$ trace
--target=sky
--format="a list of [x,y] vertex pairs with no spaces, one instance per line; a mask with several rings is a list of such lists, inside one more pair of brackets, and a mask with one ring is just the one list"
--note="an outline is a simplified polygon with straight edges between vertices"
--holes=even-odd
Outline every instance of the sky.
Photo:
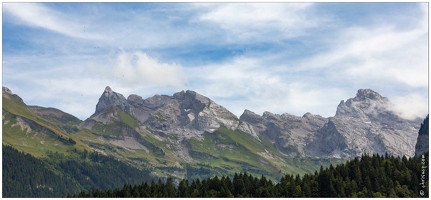
[[260,115],[265,111],[277,114],[287,113],[300,116],[308,112],[326,117],[334,116],[339,102],[355,96],[358,89],[371,89],[388,98],[393,104],[393,110],[406,119],[424,118],[428,112],[428,24],[428,3],[8,3],[2,2],[2,84],[20,96],[26,104],[57,108],[84,120],[94,113],[96,105],[106,86],[128,98],[131,93],[147,98],[159,94],[171,95],[182,90],[194,90],[228,109],[239,117],[246,108]]

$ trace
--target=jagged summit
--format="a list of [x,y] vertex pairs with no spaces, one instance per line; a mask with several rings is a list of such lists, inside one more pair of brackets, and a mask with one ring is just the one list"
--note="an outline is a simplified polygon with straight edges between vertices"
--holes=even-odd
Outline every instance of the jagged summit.
[[97,103],[95,112],[91,117],[95,116],[101,113],[107,108],[111,107],[112,106],[117,106],[124,111],[126,111],[128,109],[128,105],[127,101],[123,95],[119,93],[114,92],[108,85],[99,99],[98,103]]
[[141,96],[134,94],[132,94],[128,96],[127,101],[130,103],[136,103],[138,104],[143,102],[143,98]]
[[359,156],[363,153],[377,153],[381,154],[388,153],[396,156],[401,155],[412,156],[414,150],[413,146],[417,128],[418,130],[417,121],[410,121],[401,118],[391,110],[392,105],[389,99],[370,89],[359,89],[354,97],[341,101],[337,108],[336,115],[333,117],[325,118],[319,115],[313,115],[310,113],[305,113],[301,118],[287,113],[279,115],[266,111],[260,116],[246,109],[239,119],[243,122],[243,130],[259,137],[263,137],[274,143],[274,144],[282,153],[292,156],[328,157],[349,158]]
[[[172,96],[164,95],[155,95],[146,99],[142,99],[142,97],[135,94],[129,95],[127,100],[123,95],[115,92],[107,85],[96,106],[96,111],[90,118],[93,120],[105,123],[114,120],[119,120],[114,113],[105,116],[105,114],[101,115],[108,108],[115,106],[119,107],[122,111],[129,114],[136,119],[142,124],[147,126],[154,130],[161,131],[171,131],[175,132],[187,128],[202,133],[205,131],[212,132],[216,130],[222,125],[232,130],[236,129],[239,123],[237,117],[225,108],[217,104],[210,99],[194,91],[190,90],[178,92]],[[90,127],[89,122],[85,127]]]
[[108,86],[107,85],[104,91],[106,93],[112,93],[112,89]]
[[3,86],[2,89],[2,91],[10,94],[13,94],[11,90],[8,88]]
[[[90,140],[82,139],[89,144],[100,143],[91,147],[103,151],[107,151],[101,140],[111,147],[112,145],[121,147],[125,149],[141,149],[146,155],[151,154],[157,157],[165,154],[181,163],[182,158],[186,163],[195,160],[221,159],[221,155],[227,152],[238,154],[235,138],[246,138],[242,132],[247,133],[253,137],[253,141],[246,139],[242,140],[251,146],[256,145],[270,145],[270,148],[259,148],[253,153],[269,161],[259,161],[264,166],[271,162],[280,164],[285,156],[292,157],[333,158],[350,158],[359,156],[365,153],[378,153],[382,155],[386,153],[397,156],[413,156],[415,152],[414,145],[417,141],[420,121],[412,121],[400,118],[390,110],[390,102],[384,97],[370,89],[360,89],[355,96],[341,102],[334,117],[327,118],[309,113],[299,116],[295,116],[287,113],[281,114],[275,114],[266,111],[262,115],[246,109],[239,119],[227,109],[217,104],[209,98],[191,90],[180,91],[172,95],[157,95],[144,99],[140,95],[130,94],[127,99],[107,86],[103,91],[96,106],[95,114],[81,123],[77,119],[74,126],[79,126],[80,130],[86,129],[85,134],[96,134]],[[20,104],[30,111],[41,116],[47,116],[51,114],[58,116],[62,113],[52,109],[41,109]],[[13,104],[19,103],[9,89],[3,87],[3,96]],[[52,118],[59,123],[66,118],[62,117]],[[427,134],[420,134],[420,140],[427,143],[428,139],[421,139]],[[271,150],[276,150],[276,154],[270,154]],[[422,149],[419,143],[418,149]],[[282,155],[279,159],[276,155]]]
[[[211,101],[209,98],[202,95],[196,92],[191,90],[186,90],[188,91],[183,92],[185,91],[178,92],[173,95],[174,98],[178,100],[183,100],[189,103],[190,103],[193,101],[199,101],[201,104],[206,105],[207,105],[212,102]],[[202,107],[201,109],[203,109]]]
[[383,97],[378,93],[370,89],[359,89],[357,92],[356,97],[353,99],[358,100],[363,100],[367,99],[376,100],[381,100],[379,99],[387,100],[387,98],[385,97]]
[[152,130],[169,135],[176,135],[180,138],[200,137],[205,132],[213,132],[222,126],[226,127],[231,130],[238,130],[248,133],[258,141],[265,138],[273,143],[281,153],[291,156],[320,157],[341,157],[346,158],[359,156],[363,153],[376,153],[383,154],[387,152],[393,155],[403,155],[410,156],[414,155],[414,145],[417,134],[416,122],[403,120],[390,110],[391,104],[387,98],[370,89],[360,89],[354,97],[341,101],[334,117],[326,118],[306,112],[302,117],[289,114],[276,114],[266,111],[261,116],[246,108],[239,119],[227,109],[217,104],[209,98],[191,90],[185,90],[175,93],[171,96],[167,95],[157,95],[144,99],[136,94],[129,95],[127,99],[122,95],[113,91],[110,87],[106,87],[97,104],[95,115],[87,122],[85,127],[92,128],[91,124],[100,122],[105,124],[121,120],[117,111],[104,111],[109,107],[116,106],[136,120],[141,126],[145,126]]
[[242,121],[244,121],[252,123],[258,123],[262,122],[263,118],[257,114],[247,109],[245,109],[243,113],[240,117],[239,119]]
[[9,88],[3,86],[2,89],[2,96],[9,99],[14,98],[23,103],[24,103],[23,99],[19,96],[18,95],[13,93]]
[[386,113],[390,112],[389,108],[391,105],[388,98],[382,96],[378,93],[370,89],[359,89],[355,97],[354,98],[350,98],[346,101],[342,100],[338,106],[336,112],[336,117],[349,117],[366,119],[370,117],[374,118],[377,113],[386,112]]

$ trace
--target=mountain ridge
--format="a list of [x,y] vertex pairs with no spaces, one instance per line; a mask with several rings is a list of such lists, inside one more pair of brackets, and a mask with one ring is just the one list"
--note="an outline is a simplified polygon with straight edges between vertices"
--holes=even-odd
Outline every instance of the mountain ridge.
[[[375,152],[383,154],[387,152],[396,155],[406,155],[410,157],[414,154],[414,141],[419,126],[414,124],[418,122],[419,118],[415,120],[404,120],[391,110],[392,105],[389,99],[370,89],[359,89],[355,97],[340,101],[335,116],[326,118],[308,113],[304,114],[303,117],[296,116],[286,113],[276,114],[266,111],[260,116],[245,108],[244,113],[238,118],[224,107],[220,106],[210,99],[190,90],[179,92],[171,96],[163,95],[158,95],[142,100],[142,104],[124,103],[120,104],[114,101],[111,105],[119,105],[122,110],[132,115],[142,123],[156,130],[171,132],[178,132],[178,129],[190,129],[200,132],[213,132],[222,125],[231,130],[238,130],[248,133],[259,141],[259,136],[265,137],[274,143],[280,151],[287,155],[315,157],[338,157],[351,158],[362,154]],[[138,111],[142,106],[150,109],[148,118],[131,110]],[[134,95],[127,98],[131,100],[137,99],[138,103],[142,97]],[[107,86],[109,92],[116,94]],[[354,131],[348,127],[356,127]],[[101,98],[106,94],[106,88]],[[269,121],[263,125],[262,121]],[[126,98],[121,98],[123,103]],[[285,140],[284,143],[278,139]],[[296,127],[291,125],[296,123]]]
[[[133,93],[126,98],[107,86],[100,97],[94,113],[84,121],[77,121],[72,117],[58,117],[67,116],[58,110],[28,106],[8,89],[3,88],[3,98],[12,98],[26,110],[34,115],[49,121],[54,130],[63,130],[62,135],[77,141],[81,145],[105,155],[111,155],[138,168],[153,168],[152,175],[195,178],[213,175],[221,175],[241,171],[250,171],[256,174],[265,174],[275,179],[282,173],[299,173],[312,172],[320,166],[371,153],[413,156],[415,144],[420,123],[399,118],[390,108],[390,100],[369,89],[360,89],[355,97],[341,101],[337,108],[336,115],[327,118],[309,113],[299,116],[286,113],[276,114],[266,111],[261,116],[246,108],[239,118],[224,107],[219,105],[209,98],[190,90],[177,92],[172,95],[156,95],[145,99]],[[17,130],[4,122],[2,126],[8,130]],[[16,121],[12,116],[3,114],[4,119]],[[3,110],[8,109],[9,104],[3,104]],[[22,134],[40,134],[34,131]],[[68,148],[74,147],[74,144],[69,144]],[[46,115],[50,113],[55,116]],[[20,146],[25,149],[29,147]]]

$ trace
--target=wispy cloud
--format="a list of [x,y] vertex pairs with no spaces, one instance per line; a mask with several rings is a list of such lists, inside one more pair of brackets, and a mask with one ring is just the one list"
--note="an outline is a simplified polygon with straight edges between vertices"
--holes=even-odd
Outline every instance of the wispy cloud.
[[[94,111],[93,107],[97,104],[97,100],[105,87],[109,84],[115,91],[123,93],[126,96],[133,93],[148,97],[159,93],[160,89],[172,93],[184,89],[187,79],[183,67],[174,63],[163,63],[155,59],[140,51],[128,52],[120,49],[112,59],[101,61],[91,57],[77,61],[70,61],[69,59],[75,60],[74,58],[64,57],[55,57],[50,59],[43,57],[39,57],[19,60],[9,63],[3,63],[5,67],[4,73],[6,86],[11,87],[12,91],[19,94],[26,102],[43,106],[55,107],[74,114],[83,119],[91,115]],[[67,105],[83,104],[78,109],[74,106]],[[26,68],[31,65],[35,70]],[[14,68],[10,66],[19,66]]]
[[170,64],[166,63],[162,63],[155,59],[150,57],[146,54],[142,52],[138,51],[130,53],[122,51],[118,56],[111,72],[114,77],[119,81],[128,85],[135,85],[137,84],[163,86],[173,86],[177,88],[182,88],[186,81],[186,75],[183,69],[180,65],[174,63]]
[[195,4],[196,6],[203,7],[206,11],[198,16],[198,21],[213,23],[223,31],[226,42],[231,43],[270,42],[276,42],[304,34],[304,30],[309,28],[318,26],[318,23],[324,21],[324,17],[315,15],[312,11],[312,4],[308,3],[229,3],[225,4]]
[[28,25],[46,29],[73,37],[89,39],[103,39],[103,36],[97,33],[90,32],[89,27],[83,20],[76,20],[71,16],[66,16],[60,12],[51,9],[47,7],[42,4],[34,3],[4,3],[3,6],[4,11],[11,14],[15,16],[19,19],[21,23]]
[[342,98],[346,93],[332,85],[319,85],[318,81],[307,80],[307,75],[288,71],[290,67],[276,65],[271,59],[245,57],[241,56],[224,62],[215,64],[208,66],[201,66],[187,69],[190,79],[198,83],[196,84],[191,83],[194,89],[198,91],[203,91],[205,95],[211,96],[215,100],[229,109],[239,117],[245,109],[250,109],[257,113],[261,114],[265,111],[270,111],[278,113],[282,113],[286,112],[300,115],[317,110],[319,115],[330,116],[334,114],[337,105]]
[[[260,113],[266,111],[299,115],[309,112],[326,116],[334,116],[337,103],[353,96],[358,88],[370,88],[394,100],[399,106],[398,111],[407,117],[415,115],[422,116],[427,104],[428,32],[428,15],[427,4],[393,4],[388,10],[377,9],[376,4],[361,4],[360,10],[355,9],[360,15],[346,17],[351,10],[344,10],[351,4],[293,3],[140,3],[136,4],[84,3],[57,4],[43,3],[3,3],[3,83],[32,104],[57,107],[83,118],[91,116],[98,98],[106,85],[126,96],[133,93],[147,97],[157,94],[172,94],[180,90],[192,89],[207,96],[239,115],[245,108]],[[414,101],[417,109],[408,107],[406,101]]]
[[427,114],[428,107],[427,103],[428,101],[427,97],[422,94],[417,93],[413,93],[405,96],[397,96],[392,98],[391,101],[395,107],[391,108],[403,118],[412,120],[418,117],[424,118],[428,113]]

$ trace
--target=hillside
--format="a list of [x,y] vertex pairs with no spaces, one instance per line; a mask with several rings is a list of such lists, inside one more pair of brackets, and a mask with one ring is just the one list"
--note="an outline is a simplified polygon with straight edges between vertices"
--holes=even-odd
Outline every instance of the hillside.
[[10,145],[17,149],[33,155],[37,157],[41,157],[46,156],[46,152],[48,151],[65,153],[74,149],[91,151],[89,146],[83,143],[71,133],[77,129],[77,124],[81,122],[79,119],[56,109],[51,109],[58,113],[60,113],[61,117],[51,117],[54,115],[48,114],[43,114],[50,109],[32,106],[27,106],[24,102],[18,95],[14,94],[8,89],[3,86],[3,92],[2,99],[3,103],[2,108],[2,126],[3,130],[2,135],[2,143],[5,144]]
[[[146,183],[139,185],[124,185],[124,187],[113,190],[94,190],[73,195],[73,197],[193,197],[220,197],[224,198],[229,197],[292,197],[296,198],[301,197],[339,197],[343,198],[352,197],[376,197],[380,198],[385,197],[393,198],[402,197],[429,197],[428,186],[428,180],[421,179],[423,162],[428,163],[428,153],[420,155],[420,158],[415,157],[407,159],[406,157],[380,156],[378,154],[372,155],[363,155],[360,159],[356,158],[345,163],[330,167],[325,169],[321,168],[313,174],[306,174],[303,176],[284,175],[277,184],[273,182],[264,176],[256,177],[246,173],[235,174],[233,177],[217,176],[200,181],[199,179],[191,181],[182,180],[176,188],[171,178],[164,182],[153,182],[150,184]],[[423,174],[428,178],[428,173]]]
[[147,170],[139,170],[133,167],[120,162],[113,158],[93,153],[74,151],[67,155],[58,153],[48,152],[45,158],[36,158],[29,154],[21,152],[10,146],[3,145],[2,148],[2,197],[8,198],[15,197],[64,197],[69,193],[76,193],[80,191],[94,189],[104,190],[117,188],[126,184],[139,184],[143,182],[149,182],[154,179]]
[[[268,179],[276,181],[286,174],[297,174],[302,175],[316,171],[322,166],[327,167],[331,164],[335,165],[362,155],[375,153],[410,157],[414,155],[414,145],[417,139],[421,119],[405,120],[389,109],[391,105],[390,100],[369,89],[360,89],[354,98],[341,101],[334,117],[326,118],[308,113],[300,117],[285,113],[281,115],[265,112],[260,116],[246,109],[239,119],[225,108],[208,98],[193,91],[181,91],[171,96],[165,95],[156,95],[146,99],[134,94],[125,97],[107,86],[98,100],[94,114],[82,121],[69,114],[57,109],[26,105],[22,99],[3,86],[3,144],[7,145],[41,159],[50,159],[54,151],[80,163],[78,152],[96,152],[101,155],[109,156],[136,169],[149,171],[153,177],[172,177],[176,185],[184,178],[189,180],[209,178],[216,176],[231,176],[236,173],[245,172],[255,176],[265,175]],[[93,185],[98,186],[103,183]]]
[[153,174],[157,176],[172,176],[178,179],[186,178],[204,178],[216,175],[220,176],[245,171],[257,175],[264,174],[275,181],[284,173],[302,174],[316,170],[321,165],[327,166],[331,163],[339,163],[342,159],[324,158],[326,159],[292,157],[277,150],[273,143],[265,138],[246,133],[240,129],[245,124],[225,108],[217,104],[208,98],[193,91],[184,91],[176,93],[172,96],[162,95],[156,95],[147,99],[143,99],[137,95],[131,95],[126,99],[123,95],[113,91],[110,87],[106,87],[97,104],[95,113],[81,124],[81,131],[75,134],[80,137],[82,141],[97,151],[105,154],[117,156],[134,165],[153,168]]

